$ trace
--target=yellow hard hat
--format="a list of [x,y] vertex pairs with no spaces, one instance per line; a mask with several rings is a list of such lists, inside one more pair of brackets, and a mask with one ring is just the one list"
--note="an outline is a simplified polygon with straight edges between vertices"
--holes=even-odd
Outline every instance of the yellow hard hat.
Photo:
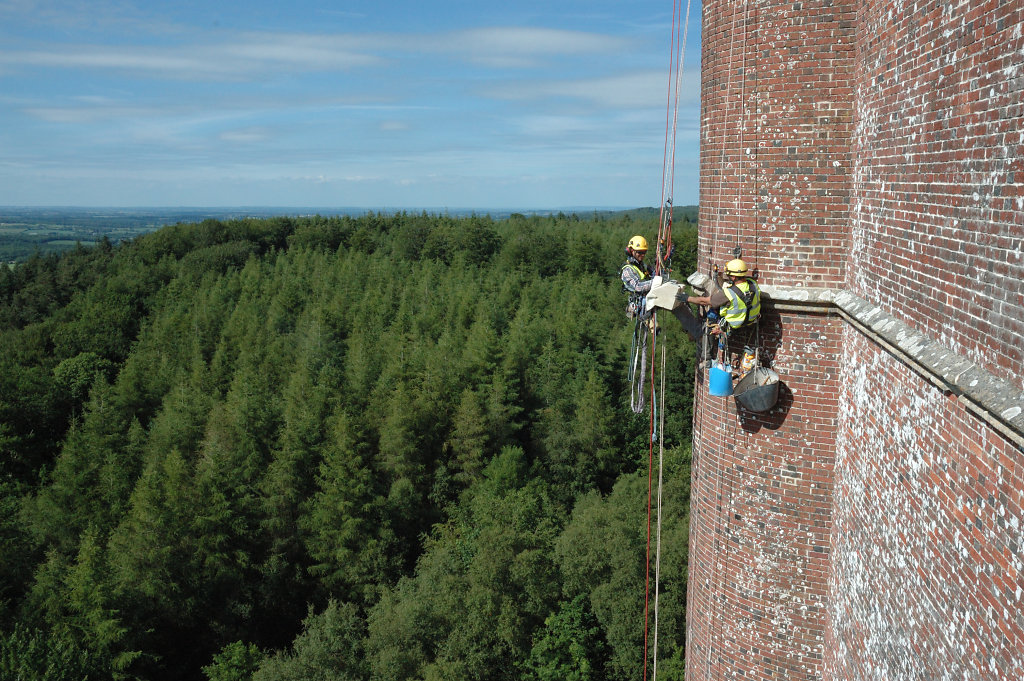
[[648,244],[646,239],[642,236],[636,235],[629,240],[628,247],[636,251],[648,251]]
[[725,267],[725,274],[733,276],[744,276],[748,274],[748,267],[744,260],[736,258],[728,262]]

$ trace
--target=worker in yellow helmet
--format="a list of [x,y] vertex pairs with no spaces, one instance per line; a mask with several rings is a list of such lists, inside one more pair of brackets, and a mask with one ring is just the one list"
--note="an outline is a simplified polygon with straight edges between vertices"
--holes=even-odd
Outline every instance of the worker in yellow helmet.
[[718,327],[712,331],[718,333],[739,329],[758,321],[761,309],[761,300],[760,291],[755,281],[751,276],[747,264],[741,259],[736,258],[725,265],[725,280],[720,286],[713,280],[707,295],[703,296],[691,296],[680,293],[678,297],[680,301],[717,308],[719,317]]
[[620,277],[622,281],[624,290],[630,294],[627,310],[627,317],[632,318],[644,314],[643,298],[650,291],[652,284],[651,271],[644,261],[648,248],[647,240],[642,235],[635,235],[629,241],[625,250],[627,259],[620,269]]

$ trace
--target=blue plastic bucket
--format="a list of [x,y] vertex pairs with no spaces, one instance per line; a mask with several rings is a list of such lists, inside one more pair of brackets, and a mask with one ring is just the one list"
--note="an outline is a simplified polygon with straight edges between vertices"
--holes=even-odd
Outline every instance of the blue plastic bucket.
[[731,371],[731,367],[722,363],[717,362],[712,365],[709,374],[709,394],[713,396],[729,396],[733,394],[733,383]]

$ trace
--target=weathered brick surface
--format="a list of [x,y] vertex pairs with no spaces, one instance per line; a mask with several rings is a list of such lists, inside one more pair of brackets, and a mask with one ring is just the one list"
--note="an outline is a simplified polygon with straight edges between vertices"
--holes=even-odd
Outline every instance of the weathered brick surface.
[[[838,413],[839,350],[843,323],[836,317],[767,313],[762,328],[762,341],[785,380],[777,407],[764,415],[738,411],[734,399],[708,396],[706,387],[697,390],[699,418],[695,441],[691,505],[688,613],[688,680],[731,678],[732,671],[741,671],[746,679],[820,679],[824,650],[830,546],[834,436]],[[707,375],[698,376],[706,385]]]
[[807,0],[802,2],[707,0],[703,4],[700,222],[707,238],[702,242],[701,263],[727,261],[734,246],[741,245],[746,259],[759,268],[768,284],[838,285],[845,279],[844,263],[849,244],[850,154],[853,35],[853,3],[830,0]]
[[1001,0],[939,1],[918,2],[874,0],[858,4],[853,152],[853,204],[848,282],[853,291],[893,312],[915,317],[923,332],[999,376],[1024,388],[1024,159],[1024,2]]
[[[733,399],[709,397],[701,374],[695,421],[689,597],[688,679],[1024,679],[1024,450],[892,352],[844,320],[819,311],[767,307],[764,338],[786,387],[778,409],[760,419],[737,413]],[[1024,386],[1024,0],[705,0],[703,7],[700,266],[724,263],[738,243],[769,285],[846,289],[1010,385]]]
[[1024,503],[1024,455],[951,396],[943,393],[849,326],[844,333],[832,541],[832,572],[829,580],[830,616],[826,646],[825,679],[1024,679],[1024,536],[1021,526]]

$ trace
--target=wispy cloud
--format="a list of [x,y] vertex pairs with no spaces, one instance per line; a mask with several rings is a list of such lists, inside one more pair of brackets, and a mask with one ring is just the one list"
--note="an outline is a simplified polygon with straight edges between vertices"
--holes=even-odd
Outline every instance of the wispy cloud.
[[494,27],[435,34],[375,34],[244,33],[213,43],[194,42],[170,46],[115,46],[91,44],[49,46],[45,49],[0,49],[0,67],[9,70],[16,67],[137,72],[162,78],[188,80],[235,80],[261,77],[269,71],[303,73],[329,71],[342,71],[379,65],[396,55],[445,54],[479,64],[499,68],[541,67],[544,57],[604,54],[624,49],[630,41],[606,35],[540,28]]
[[[649,70],[640,72],[571,80],[535,80],[506,83],[485,89],[484,95],[497,99],[525,101],[554,98],[567,98],[586,101],[610,109],[646,108],[656,106],[665,106],[668,89],[668,77],[667,72]],[[699,74],[687,74],[682,89],[684,96],[681,104],[693,104],[699,97]]]
[[347,48],[343,39],[318,36],[304,36],[287,34],[255,37],[214,45],[183,45],[175,47],[154,47],[150,46],[116,47],[90,45],[61,47],[44,50],[0,50],[0,67],[29,67],[74,70],[105,70],[131,72],[169,79],[192,80],[234,80],[255,78],[270,71],[293,71],[304,72],[344,70],[376,64],[382,60],[371,54],[357,52]]
[[628,45],[629,41],[621,38],[591,33],[543,28],[515,27],[493,27],[465,30],[452,35],[455,40],[452,49],[476,52],[488,51],[509,54],[525,54],[529,55],[552,54],[593,54]]
[[185,32],[188,28],[160,18],[152,12],[136,7],[134,2],[120,0],[0,0],[0,22],[42,27],[51,30],[57,29],[63,32],[88,31],[120,31],[134,33],[156,34]]
[[159,114],[157,110],[138,107],[124,106],[103,106],[101,107],[28,107],[23,110],[26,114],[34,118],[48,122],[69,125],[85,125],[100,122],[105,122],[117,118],[136,118],[153,116]]
[[439,46],[442,51],[461,56],[475,63],[500,68],[528,68],[540,66],[545,58],[556,56],[579,56],[605,54],[625,48],[630,42],[624,39],[600,34],[542,28],[516,27],[492,27],[467,30],[441,36]]
[[[70,194],[90,200],[144,203],[230,203],[248,197],[267,202],[370,200],[371,193],[407,204],[428,200],[479,205],[516,192],[560,202],[563,189],[582,196],[632,193],[660,157],[668,76],[649,39],[662,28],[640,30],[629,23],[664,14],[651,0],[636,6],[606,5],[594,17],[575,14],[582,4],[549,11],[539,2],[469,5],[441,0],[429,7],[401,2],[333,9],[300,0],[288,8],[266,0],[217,4],[153,3],[140,0],[0,0],[0,200],[48,202]],[[697,101],[697,66],[688,75],[686,107]],[[9,169],[12,159],[27,166],[27,173]],[[609,189],[601,189],[599,177],[614,177]],[[314,184],[322,194],[301,193]]]
[[251,127],[229,130],[223,132],[217,137],[222,141],[239,144],[248,144],[264,142],[271,137],[271,133],[266,127],[260,126]]

